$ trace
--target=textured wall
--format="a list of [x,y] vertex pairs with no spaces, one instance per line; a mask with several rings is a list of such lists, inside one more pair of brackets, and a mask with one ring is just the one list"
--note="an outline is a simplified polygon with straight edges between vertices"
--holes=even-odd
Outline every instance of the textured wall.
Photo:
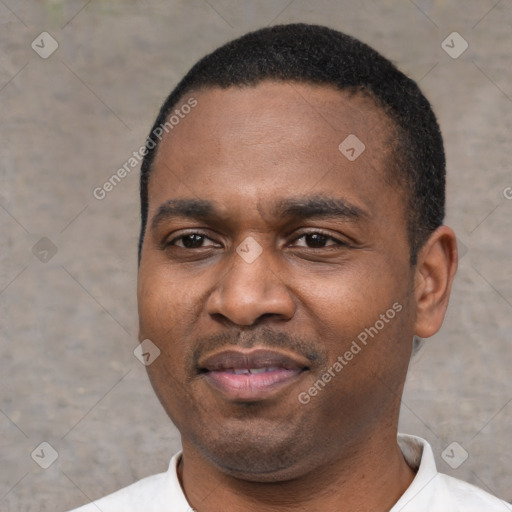
[[[132,355],[138,341],[135,294],[138,217],[138,167],[134,169],[100,200],[92,194],[141,146],[162,100],[197,58],[228,40],[263,25],[300,21],[326,24],[352,34],[378,49],[419,82],[437,112],[445,138],[448,162],[448,223],[456,230],[463,249],[448,316],[441,332],[426,343],[412,363],[403,401],[401,431],[422,435],[432,443],[440,469],[510,500],[512,399],[510,371],[512,364],[512,181],[511,165],[512,95],[510,52],[512,45],[512,2],[491,0],[450,2],[441,0],[333,1],[136,0],[124,1],[1,0],[0,5],[0,216],[1,232],[0,303],[0,348],[2,355],[0,381],[0,511],[62,511],[112,491],[146,475],[165,470],[170,456],[179,446],[179,436],[153,395],[142,364]],[[443,450],[456,441],[470,456],[455,470],[442,457]],[[457,460],[465,453],[455,445]]]

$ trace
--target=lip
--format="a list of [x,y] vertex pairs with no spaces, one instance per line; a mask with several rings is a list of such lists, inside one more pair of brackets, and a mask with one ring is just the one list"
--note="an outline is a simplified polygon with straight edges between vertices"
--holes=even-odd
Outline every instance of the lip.
[[207,383],[229,400],[240,401],[260,401],[271,397],[298,380],[303,373],[309,369],[310,361],[296,354],[260,348],[250,350],[236,349],[225,349],[200,359],[198,364],[199,372],[205,379]]

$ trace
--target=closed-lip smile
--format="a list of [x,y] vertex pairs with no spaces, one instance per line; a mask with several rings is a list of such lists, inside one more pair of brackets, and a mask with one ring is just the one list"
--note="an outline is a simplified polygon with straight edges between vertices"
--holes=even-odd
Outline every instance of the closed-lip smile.
[[198,366],[198,371],[215,390],[220,392],[227,399],[238,401],[258,401],[269,397],[298,379],[301,374],[309,369],[310,362],[298,354],[263,348],[256,348],[249,350],[238,348],[228,348],[208,355],[199,359]]

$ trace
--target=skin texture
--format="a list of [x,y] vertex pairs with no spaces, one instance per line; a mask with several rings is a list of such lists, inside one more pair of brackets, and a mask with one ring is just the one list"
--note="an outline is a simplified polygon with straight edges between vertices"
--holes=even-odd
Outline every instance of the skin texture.
[[[313,85],[265,82],[253,87],[194,91],[198,105],[163,139],[155,159],[149,187],[149,210],[138,280],[140,339],[152,339],[162,353],[148,368],[149,379],[165,409],[182,434],[183,456],[179,474],[187,498],[196,511],[317,510],[387,511],[391,508],[415,477],[395,443],[399,409],[414,334],[424,338],[434,335],[442,324],[456,267],[456,245],[454,233],[444,225],[434,232],[420,252],[416,267],[410,267],[404,194],[393,178],[392,125],[370,98]],[[264,399],[250,403],[227,398],[209,384],[197,368],[199,358],[228,346],[275,348],[308,360],[308,368],[286,387]],[[274,210],[278,201],[297,198],[339,198],[361,212],[359,216],[325,217],[282,215]],[[348,350],[361,332],[374,325],[396,302],[402,307],[305,406],[297,397],[309,388]],[[203,219],[159,215],[160,206],[173,199],[199,199],[213,202],[219,215]],[[337,147],[351,133],[365,143],[365,151],[354,161],[349,161]],[[263,250],[252,263],[247,263],[235,250],[250,236]],[[196,232],[204,236],[193,238],[183,236]]]

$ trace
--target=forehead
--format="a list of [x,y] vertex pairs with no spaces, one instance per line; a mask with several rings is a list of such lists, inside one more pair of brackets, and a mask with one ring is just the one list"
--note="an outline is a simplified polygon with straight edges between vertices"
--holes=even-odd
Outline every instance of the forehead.
[[293,195],[303,195],[309,192],[341,191],[354,204],[374,201],[376,193],[387,183],[386,174],[393,162],[393,148],[391,143],[392,123],[370,97],[338,90],[329,86],[292,83],[263,82],[255,86],[204,89],[188,93],[172,112],[178,111],[192,96],[197,103],[162,139],[154,161],[149,190],[149,209],[153,210],[170,195],[201,198],[210,197],[221,202],[225,199],[232,201],[234,192],[240,198],[258,197],[258,204],[270,193],[284,197],[293,190]]
[[230,140],[238,140],[248,145],[259,142],[272,143],[297,141],[303,144],[324,141],[326,136],[335,136],[335,140],[344,134],[357,134],[366,139],[372,138],[374,143],[383,142],[392,130],[392,122],[369,94],[357,93],[346,90],[338,90],[331,86],[285,82],[264,81],[255,86],[201,89],[186,95],[173,112],[179,111],[191,96],[197,101],[197,107],[181,121],[179,127],[175,126],[164,138],[162,146],[172,146],[195,141],[202,136],[206,136],[209,142],[225,143]]

